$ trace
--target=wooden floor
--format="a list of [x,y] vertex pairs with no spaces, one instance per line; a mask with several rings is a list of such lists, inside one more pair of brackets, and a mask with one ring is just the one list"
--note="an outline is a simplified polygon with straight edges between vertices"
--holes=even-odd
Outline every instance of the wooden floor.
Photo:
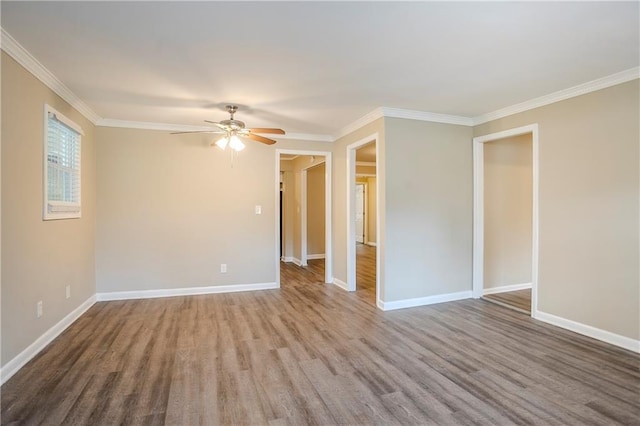
[[518,311],[531,315],[531,289],[522,290],[484,295],[483,299]]
[[640,421],[640,357],[627,351],[533,320],[519,313],[481,300],[467,300],[382,313],[363,298],[318,280],[319,263],[309,268],[282,265],[282,289],[251,292],[98,303],[2,387],[2,424],[93,425],[148,424],[189,425],[418,424],[476,424],[637,425]]
[[376,247],[374,247],[358,243],[356,246],[356,294],[364,300],[375,306],[376,302]]

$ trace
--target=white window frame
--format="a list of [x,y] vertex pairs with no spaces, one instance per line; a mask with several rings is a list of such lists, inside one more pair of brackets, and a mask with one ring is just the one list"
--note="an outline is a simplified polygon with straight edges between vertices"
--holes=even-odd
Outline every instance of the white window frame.
[[[82,137],[84,133],[81,127],[71,120],[49,105],[45,104],[44,109],[43,163],[43,220],[73,219],[81,217],[81,169],[82,159]],[[79,139],[80,160],[77,170],[78,191],[79,195],[77,203],[60,201],[49,200],[48,169],[49,165],[48,158],[48,147],[49,119],[52,114],[58,121],[78,133]]]

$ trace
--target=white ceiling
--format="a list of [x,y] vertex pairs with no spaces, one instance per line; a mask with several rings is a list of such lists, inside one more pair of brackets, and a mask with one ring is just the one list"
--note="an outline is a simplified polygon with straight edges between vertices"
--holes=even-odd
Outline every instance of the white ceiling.
[[1,26],[102,118],[201,126],[204,119],[217,120],[228,118],[222,109],[227,102],[241,105],[237,118],[254,127],[280,126],[289,132],[336,135],[343,127],[380,106],[472,117],[639,66],[639,3],[556,2],[534,3],[510,2],[402,2],[256,2],[2,2]]

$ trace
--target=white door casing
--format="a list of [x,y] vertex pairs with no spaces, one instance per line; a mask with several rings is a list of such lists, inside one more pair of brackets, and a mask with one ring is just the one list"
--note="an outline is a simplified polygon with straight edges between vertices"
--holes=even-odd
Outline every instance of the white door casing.
[[538,233],[539,227],[538,214],[539,161],[538,152],[538,123],[473,138],[474,186],[473,231],[473,268],[472,289],[474,298],[481,298],[484,286],[484,143],[519,135],[532,134],[532,170],[533,191],[532,210],[532,269],[531,273],[532,283],[531,316],[536,319],[538,312]]

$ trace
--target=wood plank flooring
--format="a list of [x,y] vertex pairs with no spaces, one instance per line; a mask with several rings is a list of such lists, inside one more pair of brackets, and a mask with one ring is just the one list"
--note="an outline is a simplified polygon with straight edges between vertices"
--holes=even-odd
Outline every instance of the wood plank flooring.
[[356,294],[364,300],[375,306],[376,302],[376,247],[374,247],[358,243],[356,246]]
[[278,290],[97,303],[1,388],[1,424],[50,425],[184,425],[423,424],[430,425],[475,424],[636,425],[640,423],[640,357],[636,354],[536,321],[522,314],[479,300],[467,300],[382,313],[360,296],[320,282],[316,269],[282,265],[282,288]]
[[531,289],[527,289],[523,290],[520,290],[508,292],[491,294],[481,297],[486,300],[506,307],[511,308],[523,313],[531,315]]

